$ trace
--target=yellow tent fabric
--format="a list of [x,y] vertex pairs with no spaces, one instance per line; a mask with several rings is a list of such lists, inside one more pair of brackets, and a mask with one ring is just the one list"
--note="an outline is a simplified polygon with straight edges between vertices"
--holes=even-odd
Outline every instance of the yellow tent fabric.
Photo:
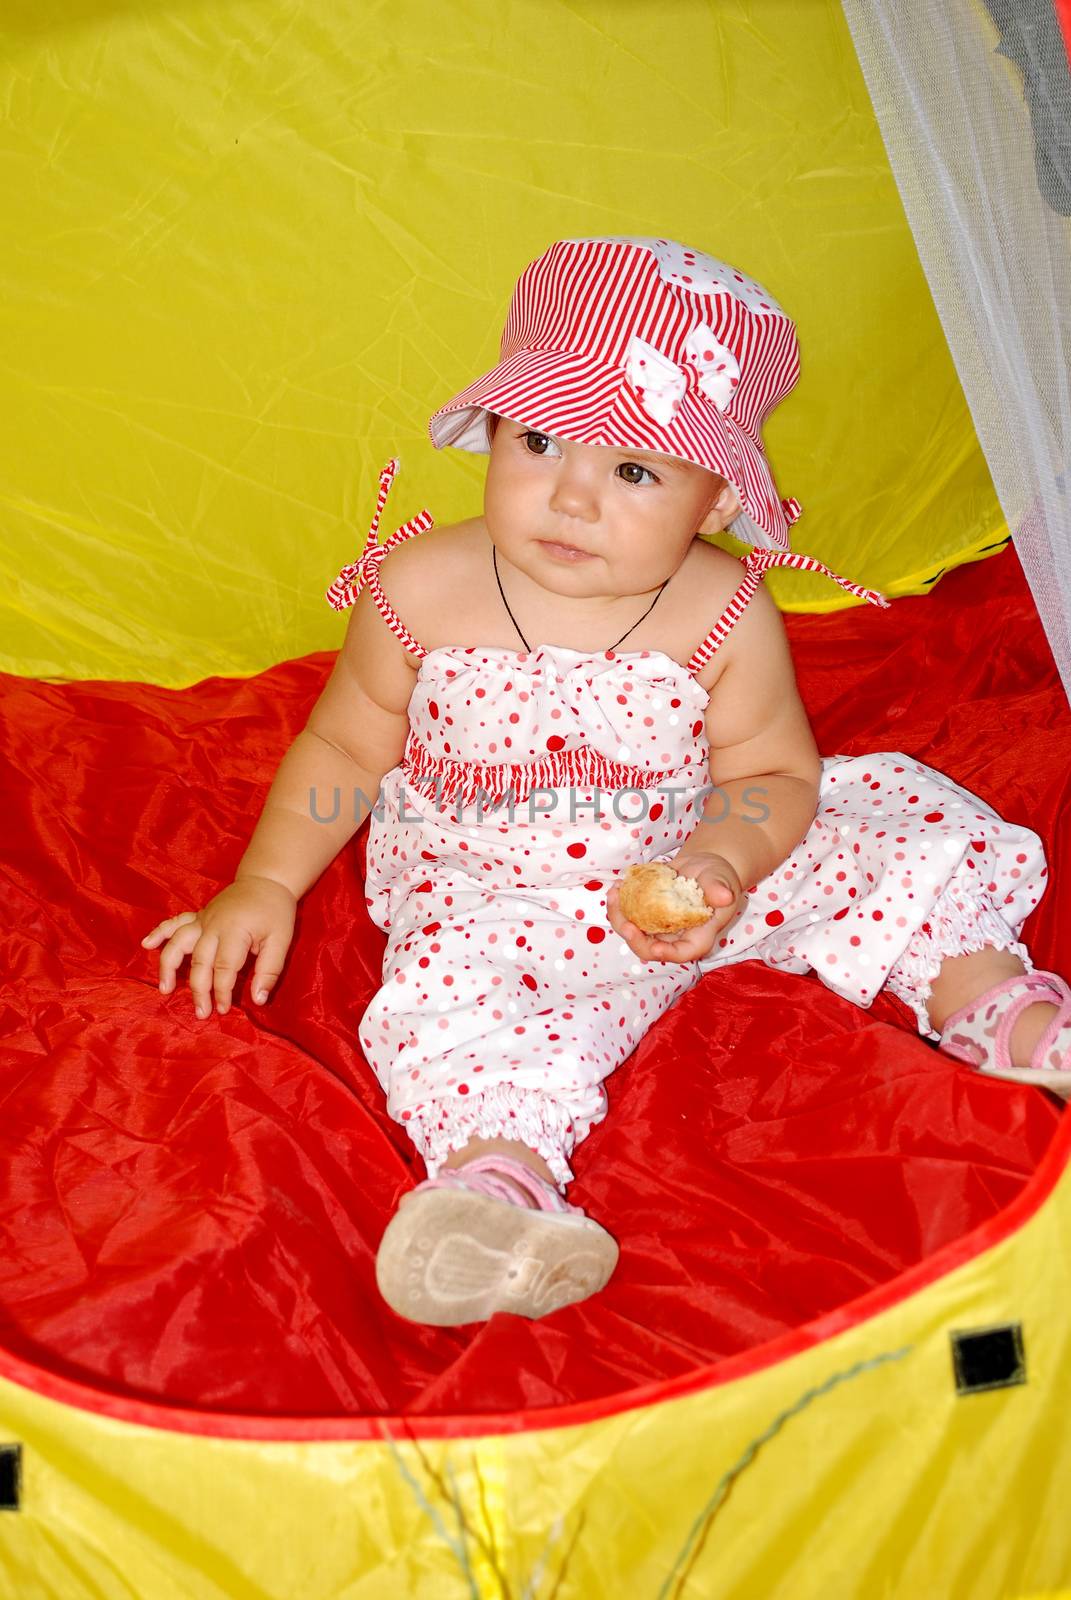
[[[875,1600],[1038,1600],[1071,1594],[1071,1522],[1065,1513],[1071,1439],[1066,1425],[1071,1328],[1051,1307],[1071,1303],[1071,1182],[1066,1171],[1071,1125],[1066,1120],[1036,1176],[1008,1213],[891,1286],[764,1351],[630,1399],[629,1407],[569,1424],[495,1431],[492,1418],[424,1425],[414,1441],[397,1420],[361,1424],[254,1421],[249,1439],[217,1437],[221,1421],[132,1403],[120,1408],[131,1421],[98,1412],[99,1397],[53,1379],[35,1393],[36,1375],[0,1355],[0,1438],[18,1439],[25,1449],[24,1510],[0,1523],[1,1600],[474,1600]],[[1021,1332],[1022,1364],[1006,1386],[961,1393],[956,1380],[955,1335],[1012,1324]]]
[[[0,501],[0,669],[44,677],[133,678],[180,686],[210,674],[247,675],[281,659],[338,645],[344,624],[323,602],[324,588],[364,542],[381,464],[399,454],[398,522],[426,504],[443,524],[478,510],[483,462],[429,446],[426,416],[493,361],[509,292],[519,270],[558,236],[659,233],[689,241],[757,276],[799,320],[804,375],[767,430],[780,487],[804,503],[794,547],[889,595],[923,589],[934,574],[1003,540],[1002,518],[915,252],[841,10],[834,0],[675,0],[667,7],[613,0],[461,0],[339,7],[328,0],[163,0],[138,6],[101,0],[8,0],[3,16],[3,374],[0,419],[5,445]],[[819,575],[779,572],[769,581],[782,606],[820,611],[855,602]]]

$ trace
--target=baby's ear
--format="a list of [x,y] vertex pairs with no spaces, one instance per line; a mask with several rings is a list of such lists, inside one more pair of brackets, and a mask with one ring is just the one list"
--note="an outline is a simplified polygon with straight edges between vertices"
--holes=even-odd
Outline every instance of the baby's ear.
[[725,481],[719,491],[711,507],[697,531],[704,534],[710,534],[723,531],[739,514],[742,508],[741,500],[734,486]]

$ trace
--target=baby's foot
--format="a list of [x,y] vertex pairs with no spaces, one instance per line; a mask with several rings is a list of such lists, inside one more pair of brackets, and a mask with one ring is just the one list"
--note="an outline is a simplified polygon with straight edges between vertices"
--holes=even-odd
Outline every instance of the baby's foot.
[[940,1037],[941,1047],[984,1074],[1047,1087],[1063,1099],[1071,1098],[1071,990],[1059,976],[1044,971],[1011,977],[976,998],[944,1021]]
[[517,1161],[491,1154],[446,1170],[406,1195],[384,1233],[376,1260],[377,1282],[386,1301],[400,1315],[419,1323],[447,1326],[487,1320],[497,1310],[535,1319],[592,1295],[606,1284],[618,1260],[618,1247],[610,1234],[576,1207],[569,1205],[554,1187]]

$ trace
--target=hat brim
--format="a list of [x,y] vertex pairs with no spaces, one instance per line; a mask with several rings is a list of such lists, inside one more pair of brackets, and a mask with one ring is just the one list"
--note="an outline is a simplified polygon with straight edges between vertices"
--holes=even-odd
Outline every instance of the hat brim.
[[743,508],[728,530],[741,541],[761,548],[790,549],[789,524],[764,454],[747,433],[696,389],[688,388],[672,420],[663,426],[647,413],[620,369],[582,356],[558,351],[520,350],[475,381],[431,415],[428,431],[435,448],[450,446],[475,453],[490,453],[490,415],[496,414],[571,442],[617,448],[640,448],[684,460],[724,477],[737,491]]

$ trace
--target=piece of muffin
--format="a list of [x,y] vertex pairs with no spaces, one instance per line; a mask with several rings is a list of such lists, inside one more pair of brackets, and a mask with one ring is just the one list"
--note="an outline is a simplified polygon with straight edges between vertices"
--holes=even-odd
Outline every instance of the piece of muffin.
[[619,881],[619,904],[622,914],[648,935],[663,935],[679,933],[706,922],[713,914],[697,881],[685,875],[678,875],[668,864],[655,862],[631,865]]

